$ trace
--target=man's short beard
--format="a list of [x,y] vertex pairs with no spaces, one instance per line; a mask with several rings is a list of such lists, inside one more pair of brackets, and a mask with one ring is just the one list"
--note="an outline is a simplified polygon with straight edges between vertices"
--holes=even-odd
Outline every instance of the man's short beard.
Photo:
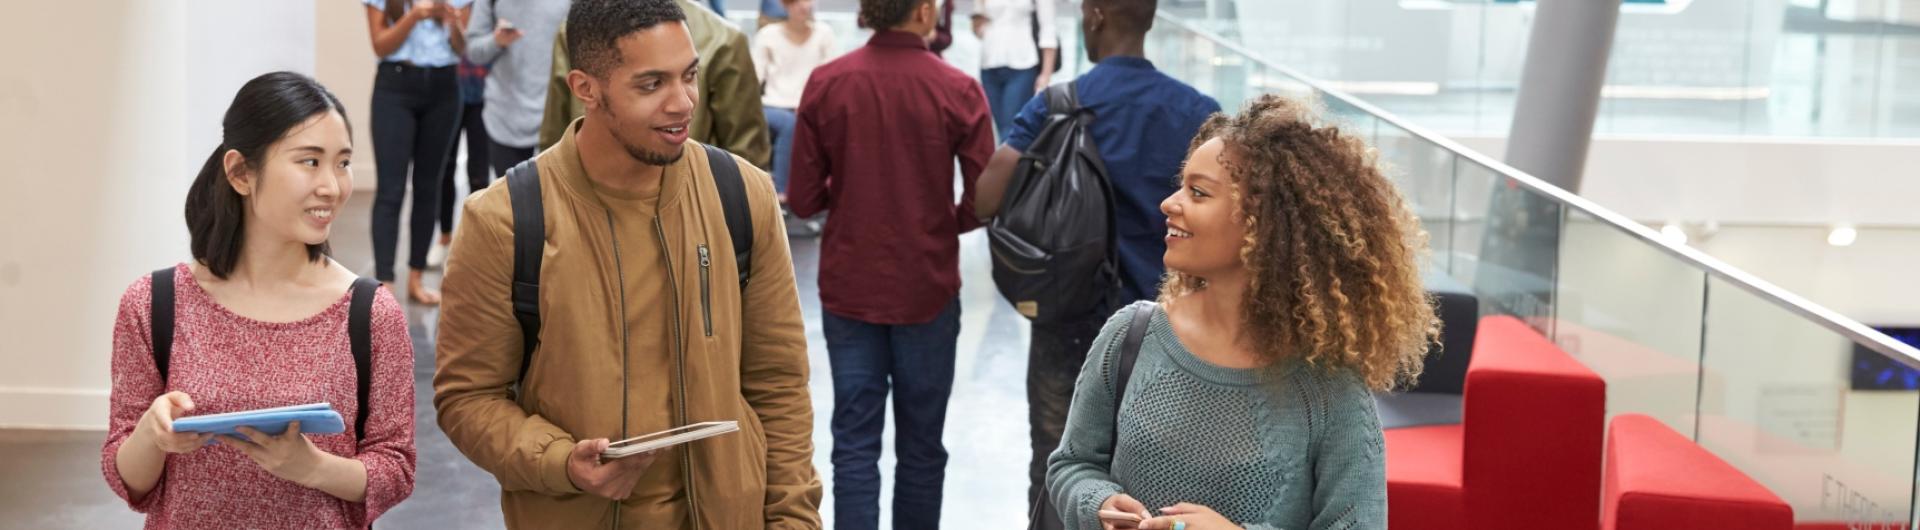
[[608,119],[609,129],[613,134],[614,138],[631,157],[640,162],[647,165],[663,167],[671,165],[677,162],[683,157],[684,149],[676,149],[669,153],[654,152],[627,140],[619,131],[621,122],[613,114],[609,108],[601,107],[602,111]]
[[669,166],[679,161],[683,156],[684,150],[676,150],[669,154],[653,152],[645,148],[622,141],[622,145],[629,155],[641,163],[652,166]]

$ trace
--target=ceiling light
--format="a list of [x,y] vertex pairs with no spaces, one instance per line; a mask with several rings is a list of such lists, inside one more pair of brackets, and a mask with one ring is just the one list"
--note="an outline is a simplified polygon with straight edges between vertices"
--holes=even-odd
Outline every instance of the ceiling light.
[[1857,239],[1858,234],[1856,229],[1850,226],[1841,226],[1833,229],[1827,237],[1827,241],[1830,245],[1838,247],[1844,247],[1852,245]]
[[1663,226],[1660,230],[1662,237],[1676,244],[1685,245],[1688,240],[1688,236],[1685,230],[1678,224],[1669,223]]

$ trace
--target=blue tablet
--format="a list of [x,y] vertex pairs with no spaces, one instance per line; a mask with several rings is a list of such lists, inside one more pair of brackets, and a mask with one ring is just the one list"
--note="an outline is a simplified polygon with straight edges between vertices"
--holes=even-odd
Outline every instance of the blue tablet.
[[301,425],[301,431],[306,434],[332,434],[346,432],[342,417],[326,402],[301,405],[178,418],[173,423],[174,432],[209,433],[242,436],[236,429],[242,426],[251,427],[267,434],[276,435],[284,433],[291,422],[298,421]]

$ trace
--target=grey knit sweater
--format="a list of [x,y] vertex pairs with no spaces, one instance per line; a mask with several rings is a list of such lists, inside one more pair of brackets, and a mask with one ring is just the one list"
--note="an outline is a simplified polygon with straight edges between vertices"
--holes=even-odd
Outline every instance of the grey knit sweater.
[[1115,361],[1132,309],[1122,310],[1107,321],[1079,375],[1063,439],[1049,461],[1048,490],[1068,528],[1099,530],[1098,510],[1105,498],[1124,491],[1155,511],[1185,501],[1206,506],[1249,529],[1386,529],[1386,490],[1382,432],[1370,392],[1354,373],[1313,368],[1291,359],[1253,370],[1219,368],[1192,355],[1174,334],[1164,311],[1156,307],[1132,373],[1118,421],[1119,443],[1112,451]]

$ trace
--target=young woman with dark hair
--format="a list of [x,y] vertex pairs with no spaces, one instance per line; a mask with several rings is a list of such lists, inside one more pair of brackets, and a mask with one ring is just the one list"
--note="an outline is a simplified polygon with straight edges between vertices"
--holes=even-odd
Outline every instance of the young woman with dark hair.
[[[352,191],[350,128],[341,102],[316,81],[298,74],[277,71],[244,84],[224,116],[222,142],[208,158],[189,191],[185,211],[193,260],[136,281],[123,295],[114,331],[109,429],[101,457],[106,483],[135,510],[147,514],[146,528],[364,528],[411,493],[415,463],[412,351],[403,310],[390,294],[328,257],[330,225]],[[242,437],[174,432],[173,421],[184,416],[230,412],[319,402],[329,403],[346,421],[346,433],[303,435],[297,422],[277,436],[242,427]],[[371,295],[363,334],[368,340],[366,400],[360,398],[361,362],[355,359],[349,328],[355,289]],[[156,325],[172,330],[162,344],[154,343]]]

